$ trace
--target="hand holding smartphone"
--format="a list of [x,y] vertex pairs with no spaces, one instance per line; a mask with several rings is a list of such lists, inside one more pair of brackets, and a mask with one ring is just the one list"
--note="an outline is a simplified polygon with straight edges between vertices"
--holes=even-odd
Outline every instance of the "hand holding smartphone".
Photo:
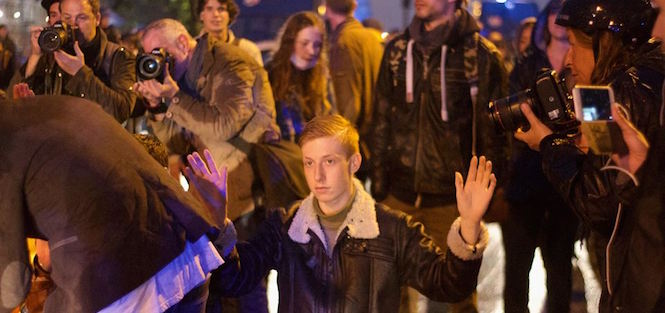
[[576,116],[581,123],[581,131],[587,139],[590,148],[595,154],[627,153],[627,149],[618,126],[612,119],[611,110],[611,105],[615,102],[613,90],[608,86],[596,86],[576,85],[573,90],[573,94]]

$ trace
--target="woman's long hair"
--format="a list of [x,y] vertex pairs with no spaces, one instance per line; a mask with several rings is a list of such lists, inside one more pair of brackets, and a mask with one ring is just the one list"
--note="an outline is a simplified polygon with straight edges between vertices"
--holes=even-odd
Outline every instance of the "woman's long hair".
[[[299,12],[289,17],[280,32],[280,37],[278,49],[274,52],[271,62],[271,81],[273,93],[276,101],[290,101],[290,92],[295,91],[303,102],[302,111],[304,116],[308,117],[312,117],[318,112],[317,107],[321,106],[321,101],[327,97],[328,64],[327,53],[327,43],[325,26],[322,20],[318,16],[311,12]],[[291,63],[290,59],[293,53],[297,35],[301,30],[311,26],[318,28],[322,35],[322,44],[321,51],[316,64],[312,69],[306,71],[305,75],[295,75],[294,67]]]
[[[594,69],[591,76],[591,84],[606,84],[610,83],[614,76],[618,71],[623,70],[631,64],[635,51],[634,47],[625,44],[621,37],[617,34],[605,31],[599,34],[598,45]],[[593,37],[577,29],[572,29],[578,43],[586,48],[593,49]]]

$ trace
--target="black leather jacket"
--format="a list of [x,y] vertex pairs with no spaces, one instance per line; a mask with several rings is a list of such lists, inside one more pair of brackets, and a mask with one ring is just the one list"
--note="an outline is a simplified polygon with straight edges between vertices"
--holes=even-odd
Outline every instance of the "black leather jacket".
[[[628,279],[625,270],[630,262],[662,262],[662,259],[654,260],[651,251],[629,251],[641,246],[648,246],[649,239],[635,240],[631,238],[633,229],[639,229],[635,209],[627,199],[636,189],[629,178],[612,170],[600,170],[607,163],[607,158],[590,154],[586,155],[576,148],[573,143],[556,135],[550,135],[541,142],[540,147],[543,158],[543,169],[547,177],[576,212],[583,224],[599,235],[600,239],[608,243],[609,252],[601,266],[604,287],[601,299],[600,312],[620,311],[633,312],[661,312],[664,304],[660,299],[660,310],[656,309],[657,299],[652,296],[653,290],[662,291],[662,279],[658,281],[658,287],[648,284],[654,274],[662,277],[662,267],[654,273],[641,272],[641,279],[636,277]],[[658,140],[660,110],[662,101],[661,88],[665,73],[665,62],[657,44],[645,44],[636,55],[632,64],[627,64],[613,77],[611,84],[614,90],[616,102],[623,104],[628,110],[631,121],[647,138],[650,143]],[[652,226],[648,231],[662,231]],[[649,175],[662,175],[662,173],[649,173]],[[662,220],[662,215],[657,218]]]
[[[331,256],[326,253],[325,244],[316,230],[318,223],[316,214],[307,219],[306,199],[288,214],[273,213],[255,237],[248,242],[237,244],[235,252],[224,258],[226,263],[213,274],[210,289],[211,295],[240,295],[249,291],[265,277],[270,269],[278,270],[279,312],[325,312],[382,313],[399,312],[400,286],[409,285],[432,299],[449,302],[459,301],[469,295],[475,288],[482,255],[479,251],[471,257],[463,247],[450,237],[460,238],[457,228],[448,235],[449,250],[444,253],[423,232],[422,224],[415,222],[405,214],[372,202],[361,210],[356,209],[357,199],[347,217],[346,226],[339,236]],[[482,238],[488,238],[484,229]]]
[[[418,193],[433,194],[454,199],[454,171],[464,172],[472,155],[474,126],[477,132],[476,154],[486,156],[493,161],[498,178],[503,167],[506,144],[505,137],[496,135],[495,129],[487,114],[488,101],[505,96],[507,89],[507,75],[499,52],[490,42],[480,37],[475,51],[478,67],[478,91],[475,109],[472,105],[469,80],[465,71],[465,42],[472,36],[476,36],[479,29],[473,17],[466,10],[458,10],[452,29],[443,31],[442,36],[435,36],[421,31],[422,21],[415,19],[407,30],[389,43],[385,50],[376,87],[377,100],[373,118],[374,122],[371,137],[373,195],[380,201],[388,194],[413,194]],[[406,99],[408,43],[413,38],[413,98],[410,102]],[[448,121],[442,120],[441,81],[441,56],[444,43],[447,47],[445,67],[446,102]],[[396,185],[389,182],[401,182]]]

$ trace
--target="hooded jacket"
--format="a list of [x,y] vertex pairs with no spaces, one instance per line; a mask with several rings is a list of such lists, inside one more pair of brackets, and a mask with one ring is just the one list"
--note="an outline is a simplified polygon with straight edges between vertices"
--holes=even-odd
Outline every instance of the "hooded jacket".
[[[663,243],[661,216],[650,222],[644,216],[658,216],[651,208],[638,212],[629,199],[633,198],[636,191],[634,181],[614,167],[608,167],[608,158],[591,154],[584,154],[570,141],[557,135],[550,135],[541,142],[540,147],[543,158],[543,170],[548,179],[575,211],[582,223],[607,243],[605,260],[600,264],[604,287],[600,305],[600,312],[624,311],[629,312],[662,312],[665,304],[661,295],[659,299],[657,293],[662,290],[663,283],[662,258],[653,257],[663,250],[662,244],[655,250],[645,249],[653,244]],[[662,99],[661,88],[665,75],[665,63],[658,43],[646,43],[638,48],[628,64],[619,64],[609,79],[615,94],[615,100],[627,109],[629,119],[646,137],[650,143],[662,140],[660,118]],[[640,271],[635,271],[635,265],[641,262],[660,265],[657,270],[647,271],[653,266],[646,266]],[[638,232],[648,232],[648,236],[634,238]],[[662,172],[650,172],[643,175],[662,175]],[[646,193],[657,192],[645,190]],[[644,251],[637,247],[645,247]]]
[[[453,172],[458,171],[463,172],[474,151],[479,155],[486,155],[494,164],[500,178],[504,160],[505,137],[497,136],[486,112],[489,101],[504,96],[507,90],[507,76],[500,53],[491,43],[477,34],[479,29],[475,20],[466,10],[457,10],[451,26],[442,26],[427,33],[423,33],[423,22],[416,18],[405,32],[398,36],[387,45],[383,57],[376,89],[377,100],[374,114],[371,140],[373,193],[380,201],[389,192],[396,194],[414,194],[419,193],[434,194],[454,199],[455,190]],[[469,53],[477,63],[477,91],[475,105],[473,105],[470,82],[465,69],[465,60]],[[467,52],[465,43],[477,39],[477,48]],[[390,182],[402,182],[397,185]]]
[[483,251],[489,239],[487,231],[484,226],[475,253],[467,248],[459,232],[460,220],[453,224],[447,238],[449,250],[443,251],[424,233],[422,224],[415,222],[407,215],[375,203],[374,199],[364,190],[360,181],[354,180],[356,195],[341,227],[331,256],[327,253],[325,236],[313,206],[313,194],[293,207],[288,214],[282,210],[273,214],[254,237],[247,242],[238,243],[235,250],[225,259],[226,263],[213,274],[210,288],[211,294],[238,295],[246,293],[263,280],[270,269],[278,270],[279,312],[284,313],[360,313],[364,312],[383,313],[398,312],[401,286],[407,285],[417,289],[430,298],[440,301],[456,302],[467,297],[475,288]]

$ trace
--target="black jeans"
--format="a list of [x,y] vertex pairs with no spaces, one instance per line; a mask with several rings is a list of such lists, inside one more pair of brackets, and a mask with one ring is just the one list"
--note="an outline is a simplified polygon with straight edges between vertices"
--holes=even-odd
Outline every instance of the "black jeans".
[[572,268],[571,262],[578,223],[573,211],[566,205],[560,197],[554,195],[548,196],[535,197],[526,202],[518,203],[511,203],[507,220],[501,225],[505,250],[505,273],[504,306],[506,313],[523,313],[528,311],[529,275],[536,247],[540,247],[546,272],[547,299],[545,306],[548,313],[570,312],[570,305],[572,278],[571,274]]

